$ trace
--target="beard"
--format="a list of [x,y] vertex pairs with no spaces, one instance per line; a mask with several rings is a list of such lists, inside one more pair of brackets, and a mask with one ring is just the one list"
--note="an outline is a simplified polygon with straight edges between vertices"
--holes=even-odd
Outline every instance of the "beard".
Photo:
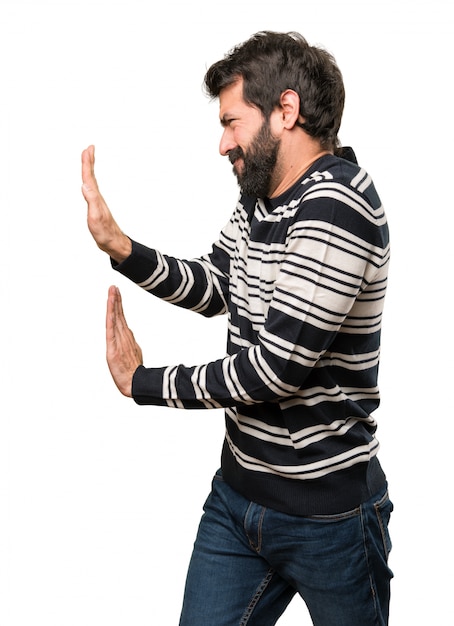
[[270,129],[269,121],[265,121],[252,141],[246,152],[238,147],[229,152],[229,159],[232,164],[240,157],[244,163],[240,172],[234,165],[233,171],[237,178],[239,186],[244,194],[255,197],[262,198],[267,197],[270,192],[274,174],[275,174],[280,141],[273,136]]

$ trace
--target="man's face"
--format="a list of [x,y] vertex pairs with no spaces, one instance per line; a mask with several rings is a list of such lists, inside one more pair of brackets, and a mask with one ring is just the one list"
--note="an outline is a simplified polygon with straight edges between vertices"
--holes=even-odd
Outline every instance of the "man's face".
[[267,197],[272,190],[276,173],[280,141],[272,135],[269,121],[264,119],[262,113],[255,107],[246,103],[242,96],[242,81],[240,80],[222,90],[220,97],[220,117],[224,130],[220,145],[220,154],[228,156],[241,189],[245,194],[258,197]]
[[[257,133],[250,143],[244,150],[239,146],[229,152],[229,159],[233,165],[233,171],[237,178],[240,187],[245,194],[262,198],[268,196],[271,190],[273,178],[276,168],[278,154],[280,141],[272,136],[270,128],[269,121],[265,120]],[[239,166],[234,165],[239,161]]]

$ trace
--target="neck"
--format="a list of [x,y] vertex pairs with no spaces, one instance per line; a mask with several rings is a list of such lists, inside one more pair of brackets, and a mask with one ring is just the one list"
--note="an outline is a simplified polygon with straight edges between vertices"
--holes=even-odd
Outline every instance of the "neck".
[[292,186],[292,185],[304,175],[313,164],[316,161],[321,157],[327,154],[332,154],[332,151],[320,149],[293,163],[289,164],[283,173],[284,166],[278,167],[276,184],[272,186],[272,191],[269,197],[271,198],[279,196]]

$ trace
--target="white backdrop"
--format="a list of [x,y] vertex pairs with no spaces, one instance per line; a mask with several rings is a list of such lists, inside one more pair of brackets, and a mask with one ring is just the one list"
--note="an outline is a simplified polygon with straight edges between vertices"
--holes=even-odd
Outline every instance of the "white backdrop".
[[[386,304],[381,373],[382,404],[378,412],[381,453],[396,509],[390,526],[394,545],[390,563],[395,573],[390,624],[450,624],[453,579],[451,562],[453,556],[450,522],[446,509],[452,492],[452,342],[451,317],[453,201],[448,189],[452,174],[452,70],[454,29],[447,0],[267,1],[246,0],[223,3],[207,0],[158,3],[144,0],[0,0],[0,208],[2,252],[1,291],[0,540],[0,626],[140,626],[177,624],[187,565],[203,502],[218,464],[223,434],[223,412],[176,411],[136,405],[117,393],[104,360],[104,308],[109,283],[121,286],[127,318],[144,352],[146,365],[195,364],[224,355],[225,319],[206,320],[156,301],[113,272],[86,229],[85,206],[80,190],[80,151],[92,142],[96,145],[98,183],[120,225],[131,237],[179,257],[206,253],[234,207],[238,190],[228,162],[217,153],[220,136],[217,103],[210,103],[200,89],[205,69],[233,46],[260,29],[301,31],[311,43],[325,45],[336,57],[344,76],[348,96],[340,140],[353,146],[362,165],[372,174],[388,214],[393,245],[390,285]],[[301,600],[296,598],[279,624],[290,626],[311,623]]]

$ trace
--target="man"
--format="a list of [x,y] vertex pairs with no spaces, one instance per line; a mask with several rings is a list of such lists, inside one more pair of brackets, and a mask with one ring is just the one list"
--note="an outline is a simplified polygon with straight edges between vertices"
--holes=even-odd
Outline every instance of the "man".
[[343,158],[337,137],[343,111],[344,91],[341,73],[330,53],[309,45],[298,33],[259,32],[208,69],[204,82],[209,96],[219,98],[222,133],[220,153],[229,157],[242,191],[235,211],[209,254],[184,262],[145,247],[126,236],[117,225],[99,191],[94,175],[94,147],[83,151],[83,192],[88,205],[88,226],[98,246],[111,256],[113,267],[152,294],[207,316],[228,313],[228,355],[197,367],[173,366],[145,368],[141,351],[125,321],[119,289],[110,287],[106,322],[108,366],[119,390],[139,403],[185,408],[225,408],[226,432],[221,464],[205,506],[189,568],[180,626],[268,626],[275,623],[297,591],[303,598],[316,626],[367,626],[388,624],[390,572],[387,562],[391,544],[387,527],[392,509],[385,476],[377,458],[376,423],[372,415],[379,402],[377,383],[381,322],[389,256],[388,228],[381,204],[369,175],[356,164]]

